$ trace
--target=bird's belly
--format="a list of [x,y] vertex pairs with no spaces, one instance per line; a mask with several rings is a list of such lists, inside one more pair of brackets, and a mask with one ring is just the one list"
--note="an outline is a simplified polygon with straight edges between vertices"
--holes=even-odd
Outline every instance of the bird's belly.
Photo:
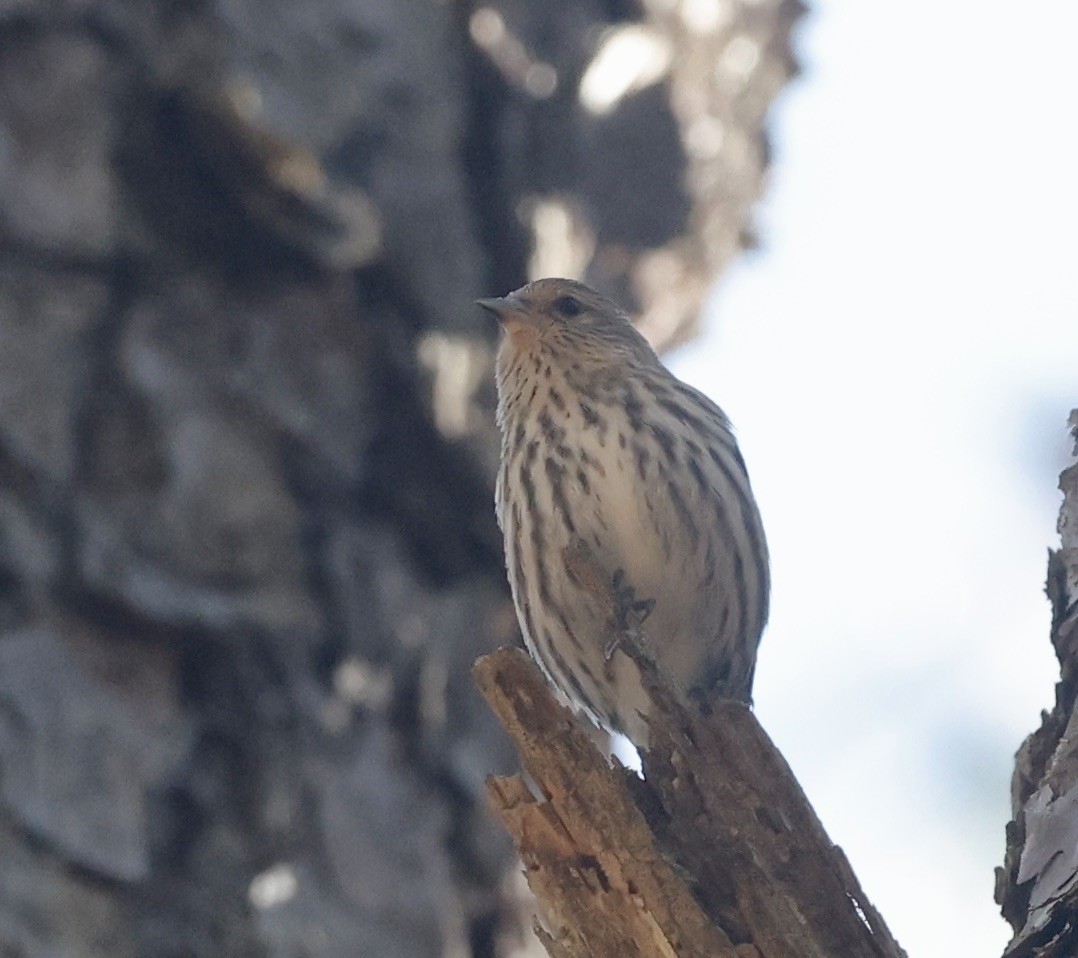
[[[669,505],[651,474],[642,479],[638,467],[627,451],[595,447],[586,458],[590,461],[605,462],[605,474],[588,477],[566,476],[565,501],[574,522],[559,524],[561,556],[576,545],[588,556],[598,577],[613,594],[615,578],[639,601],[653,600],[654,604],[641,628],[663,672],[685,686],[697,678],[708,642],[706,634],[717,620],[713,594],[708,594],[700,582],[703,558],[700,552],[668,514]],[[610,639],[602,630],[607,623],[596,620],[596,608],[568,576],[560,576],[560,593],[555,600],[578,635],[590,637],[591,653],[601,652]],[[607,666],[596,659],[592,664]]]
[[725,611],[731,600],[726,576],[714,574],[714,560],[720,553],[711,522],[694,523],[714,506],[688,491],[675,507],[674,474],[653,460],[641,463],[638,451],[612,428],[604,439],[589,429],[553,443],[533,443],[503,467],[500,517],[505,537],[508,571],[521,628],[529,649],[558,688],[579,707],[587,709],[602,723],[626,732],[636,743],[647,741],[641,718],[650,708],[634,661],[618,643],[625,637],[614,615],[618,598],[653,604],[639,629],[662,674],[685,691],[698,686],[722,652]]

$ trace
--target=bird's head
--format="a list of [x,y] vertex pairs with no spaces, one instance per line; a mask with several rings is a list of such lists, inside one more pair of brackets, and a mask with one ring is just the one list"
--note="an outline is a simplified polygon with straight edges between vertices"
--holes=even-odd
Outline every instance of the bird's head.
[[604,365],[654,359],[654,354],[645,340],[632,326],[626,314],[605,296],[577,281],[558,278],[545,278],[533,282],[503,297],[477,300],[479,305],[496,315],[506,332],[506,345],[511,353],[521,352],[553,354],[555,358],[571,358],[581,366]]

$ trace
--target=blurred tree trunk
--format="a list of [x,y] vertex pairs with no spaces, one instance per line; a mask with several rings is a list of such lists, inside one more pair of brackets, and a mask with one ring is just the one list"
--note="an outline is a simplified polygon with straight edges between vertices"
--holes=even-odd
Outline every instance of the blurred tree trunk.
[[[1005,953],[1008,958],[1070,958],[1078,953],[1078,462],[1074,462],[1059,477],[1064,498],[1058,524],[1062,547],[1050,554],[1047,589],[1052,608],[1052,642],[1061,667],[1061,678],[1056,687],[1056,701],[1051,713],[1043,713],[1042,726],[1025,741],[1018,752],[1012,784],[1013,821],[1008,824],[1005,866],[997,870],[996,899],[1015,933]],[[1078,410],[1073,410],[1070,422],[1078,457]]]
[[0,3],[0,956],[488,956],[509,954],[522,939],[511,846],[484,807],[483,776],[515,763],[467,674],[475,656],[515,637],[491,506],[495,453],[490,362],[494,336],[470,303],[523,283],[530,271],[576,273],[630,305],[660,345],[689,335],[705,291],[745,240],[768,160],[763,124],[769,103],[793,71],[788,42],[798,2],[497,2],[149,0],[43,4]]

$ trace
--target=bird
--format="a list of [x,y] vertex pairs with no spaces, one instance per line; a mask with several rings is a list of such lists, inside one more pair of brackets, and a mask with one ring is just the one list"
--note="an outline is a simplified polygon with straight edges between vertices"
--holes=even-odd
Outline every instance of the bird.
[[650,702],[631,645],[645,648],[666,684],[683,700],[705,710],[723,697],[750,703],[758,645],[768,617],[770,590],[769,558],[761,518],[729,419],[712,400],[671,373],[615,302],[576,280],[544,277],[502,297],[479,299],[477,304],[497,317],[503,330],[496,360],[497,418],[501,441],[494,507],[504,541],[507,575],[525,646],[562,698],[608,731],[624,734],[639,748],[647,747]]

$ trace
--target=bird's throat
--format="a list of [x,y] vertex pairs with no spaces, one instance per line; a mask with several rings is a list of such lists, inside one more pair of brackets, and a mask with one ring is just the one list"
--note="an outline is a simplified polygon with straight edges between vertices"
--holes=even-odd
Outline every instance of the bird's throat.
[[508,345],[514,351],[529,352],[536,351],[539,347],[541,332],[536,325],[510,317],[504,323]]

